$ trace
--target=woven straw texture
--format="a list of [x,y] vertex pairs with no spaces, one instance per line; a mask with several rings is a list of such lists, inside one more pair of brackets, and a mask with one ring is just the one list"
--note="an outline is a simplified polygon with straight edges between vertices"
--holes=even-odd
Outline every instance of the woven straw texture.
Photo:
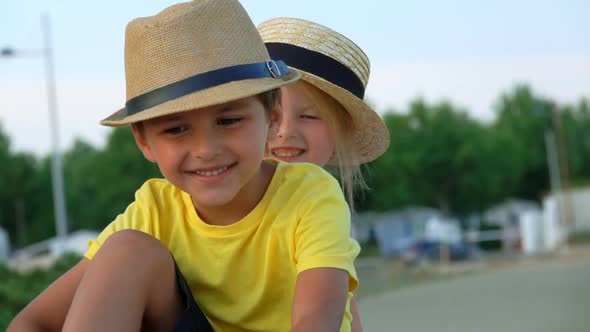
[[[326,55],[338,61],[350,69],[360,80],[366,89],[370,72],[370,64],[367,56],[356,44],[346,37],[322,25],[302,19],[281,17],[268,20],[259,25],[258,29],[265,43],[283,43],[297,46]],[[348,91],[326,80],[311,73],[300,70],[302,80],[314,85],[334,98],[342,105],[351,116],[354,125],[353,140],[356,162],[364,163],[374,160],[386,151],[390,143],[389,131],[380,116],[360,99]]]
[[[197,0],[170,6],[154,16],[135,19],[127,25],[125,41],[125,58],[126,96],[128,100],[153,90],[195,75],[222,68],[237,65],[263,62],[270,59],[259,34],[247,13],[237,0]],[[296,71],[278,78],[265,78],[234,81],[189,94],[163,103],[133,115],[127,116],[125,109],[121,109],[102,121],[101,124],[109,126],[120,126],[156,117],[210,106],[258,94],[281,86],[296,81],[300,75]]]

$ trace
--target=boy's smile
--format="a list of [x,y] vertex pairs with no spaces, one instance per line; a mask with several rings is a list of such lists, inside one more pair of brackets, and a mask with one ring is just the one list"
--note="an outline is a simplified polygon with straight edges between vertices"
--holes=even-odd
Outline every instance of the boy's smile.
[[191,170],[185,171],[188,175],[194,177],[196,181],[211,184],[220,182],[232,172],[237,165],[237,163],[233,163],[220,166],[216,166],[203,168],[199,168]]
[[214,224],[226,224],[238,221],[260,200],[272,175],[262,171],[261,162],[263,158],[269,123],[266,111],[257,97],[249,97],[235,101],[205,108],[161,117],[145,121],[139,126],[133,126],[133,131],[138,145],[147,159],[157,163],[162,173],[171,183],[191,195],[195,208],[204,221]]

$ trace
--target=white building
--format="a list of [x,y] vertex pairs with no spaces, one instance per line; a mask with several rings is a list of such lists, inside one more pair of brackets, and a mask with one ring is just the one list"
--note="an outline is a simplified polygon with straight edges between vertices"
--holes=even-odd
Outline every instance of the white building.
[[539,253],[547,249],[546,242],[544,237],[547,232],[543,217],[543,212],[539,204],[533,201],[511,198],[485,212],[483,217],[486,222],[498,225],[502,228],[497,237],[502,240],[504,249],[511,250],[518,248],[524,253],[529,254]]
[[559,247],[567,238],[568,234],[579,232],[585,232],[590,231],[590,187],[584,187],[571,190],[557,194],[552,194],[545,197],[543,201],[544,237],[545,246],[547,250],[553,250]]
[[36,268],[44,268],[52,266],[56,260],[60,258],[63,254],[70,253],[81,255],[85,253],[88,247],[88,241],[98,238],[99,232],[86,230],[81,230],[68,234],[64,242],[60,242],[58,238],[51,238],[31,245],[23,248],[15,252],[13,256],[7,262],[8,267],[15,271],[24,272]]

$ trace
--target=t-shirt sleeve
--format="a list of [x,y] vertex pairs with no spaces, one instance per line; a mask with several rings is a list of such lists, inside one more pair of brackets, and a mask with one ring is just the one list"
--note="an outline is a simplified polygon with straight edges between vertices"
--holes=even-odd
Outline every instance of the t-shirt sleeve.
[[144,186],[137,191],[135,201],[131,203],[123,213],[118,215],[99,235],[96,240],[90,240],[88,243],[88,248],[84,255],[87,259],[92,259],[97,252],[104,243],[111,235],[120,230],[131,229],[138,230],[146,233],[152,235],[152,228],[150,224],[149,210],[146,208],[146,204],[150,199],[149,190]]
[[349,291],[352,291],[358,287],[358,280],[353,263],[360,250],[360,246],[350,235],[350,212],[341,190],[336,180],[327,176],[323,179],[315,183],[313,187],[308,190],[309,194],[305,198],[301,205],[301,218],[296,231],[296,259],[297,273],[314,268],[337,268],[347,271],[349,275]]

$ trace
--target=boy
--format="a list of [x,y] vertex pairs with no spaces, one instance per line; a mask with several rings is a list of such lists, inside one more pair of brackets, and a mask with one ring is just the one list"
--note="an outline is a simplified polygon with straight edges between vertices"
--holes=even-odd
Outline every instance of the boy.
[[263,158],[269,129],[278,116],[277,88],[298,79],[299,74],[292,72],[281,62],[271,60],[255,27],[241,5],[236,0],[199,0],[172,6],[152,17],[140,18],[129,23],[126,33],[126,67],[127,101],[125,107],[100,123],[109,126],[131,125],[137,145],[148,160],[157,163],[165,179],[148,180],[137,192],[135,201],[104,230],[96,241],[92,241],[84,259],[41,294],[15,318],[8,330],[121,331],[143,330],[240,331],[350,331],[348,297],[358,284],[352,263],[360,248],[350,237],[350,218],[347,206],[336,180],[316,166],[308,164],[292,165]]

